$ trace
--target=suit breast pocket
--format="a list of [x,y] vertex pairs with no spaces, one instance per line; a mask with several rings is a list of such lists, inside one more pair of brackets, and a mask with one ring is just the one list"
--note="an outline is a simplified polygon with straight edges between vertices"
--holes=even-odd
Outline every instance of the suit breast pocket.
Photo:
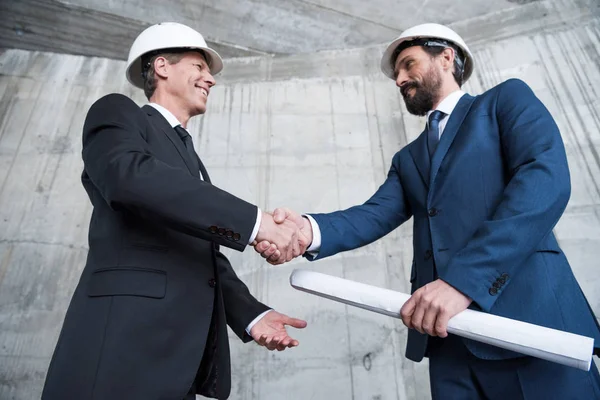
[[105,268],[93,272],[88,282],[87,293],[89,297],[114,296],[135,296],[159,299],[164,298],[166,293],[167,277],[166,271],[156,269],[120,266],[119,267]]

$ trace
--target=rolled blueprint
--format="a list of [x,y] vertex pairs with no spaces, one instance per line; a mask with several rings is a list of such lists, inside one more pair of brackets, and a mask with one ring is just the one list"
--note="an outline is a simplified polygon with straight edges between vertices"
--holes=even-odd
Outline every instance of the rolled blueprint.
[[[587,371],[590,369],[594,342],[592,338],[477,311],[466,309],[449,320],[447,332],[463,337],[517,352]],[[332,300],[396,318],[400,318],[400,310],[404,303],[409,299],[410,295],[312,271],[295,269],[290,276],[290,284],[296,289]]]

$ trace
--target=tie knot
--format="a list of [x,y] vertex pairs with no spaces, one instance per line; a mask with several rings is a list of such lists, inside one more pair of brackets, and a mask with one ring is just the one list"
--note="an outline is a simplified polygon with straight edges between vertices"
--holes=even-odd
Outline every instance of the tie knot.
[[185,141],[185,139],[189,136],[190,136],[186,129],[181,126],[182,125],[178,125],[174,127],[175,130],[178,134],[181,140]]
[[445,115],[445,113],[439,110],[436,110],[432,112],[429,117],[429,124],[431,124],[434,122],[439,122]]

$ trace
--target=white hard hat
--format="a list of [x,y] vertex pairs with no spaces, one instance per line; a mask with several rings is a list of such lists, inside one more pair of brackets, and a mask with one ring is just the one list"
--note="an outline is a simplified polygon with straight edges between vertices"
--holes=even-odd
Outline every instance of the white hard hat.
[[127,62],[126,75],[128,81],[138,88],[144,88],[144,80],[142,74],[142,56],[150,52],[166,49],[198,49],[203,51],[207,57],[207,61],[211,74],[215,75],[221,71],[223,67],[223,63],[219,54],[215,51],[207,46],[206,41],[200,33],[193,29],[185,25],[173,22],[162,22],[149,27],[139,34],[131,46]]
[[[381,71],[388,77],[395,80],[394,67],[396,60],[392,59],[397,48],[404,42],[423,39],[427,46],[427,39],[431,39],[434,45],[442,45],[435,43],[434,39],[439,39],[450,42],[460,48],[463,52],[464,60],[463,83],[467,81],[473,71],[474,65],[473,56],[463,39],[455,32],[451,29],[443,25],[432,23],[427,23],[412,27],[402,32],[400,36],[393,41],[386,49],[381,60]],[[415,44],[422,44],[417,41]]]

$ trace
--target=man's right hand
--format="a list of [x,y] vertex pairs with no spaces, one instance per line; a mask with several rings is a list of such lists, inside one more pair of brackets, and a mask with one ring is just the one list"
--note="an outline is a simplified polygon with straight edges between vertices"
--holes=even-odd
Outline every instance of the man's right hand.
[[[308,219],[289,209],[285,208],[276,208],[273,213],[273,221],[278,224],[284,225],[292,222],[299,230],[298,243],[299,253],[293,252],[293,258],[303,254],[312,242],[312,227]],[[260,241],[257,234],[257,239],[253,244],[257,252],[271,264],[276,265],[282,264],[291,260],[287,257],[285,252],[281,250],[277,244],[267,239]]]
[[260,226],[256,237],[255,242],[261,244],[261,248],[268,252],[270,257],[282,263],[289,261],[302,254],[306,248],[302,245],[306,240],[295,222],[287,219],[281,215],[277,215],[277,220],[274,219],[274,215],[263,212]]

